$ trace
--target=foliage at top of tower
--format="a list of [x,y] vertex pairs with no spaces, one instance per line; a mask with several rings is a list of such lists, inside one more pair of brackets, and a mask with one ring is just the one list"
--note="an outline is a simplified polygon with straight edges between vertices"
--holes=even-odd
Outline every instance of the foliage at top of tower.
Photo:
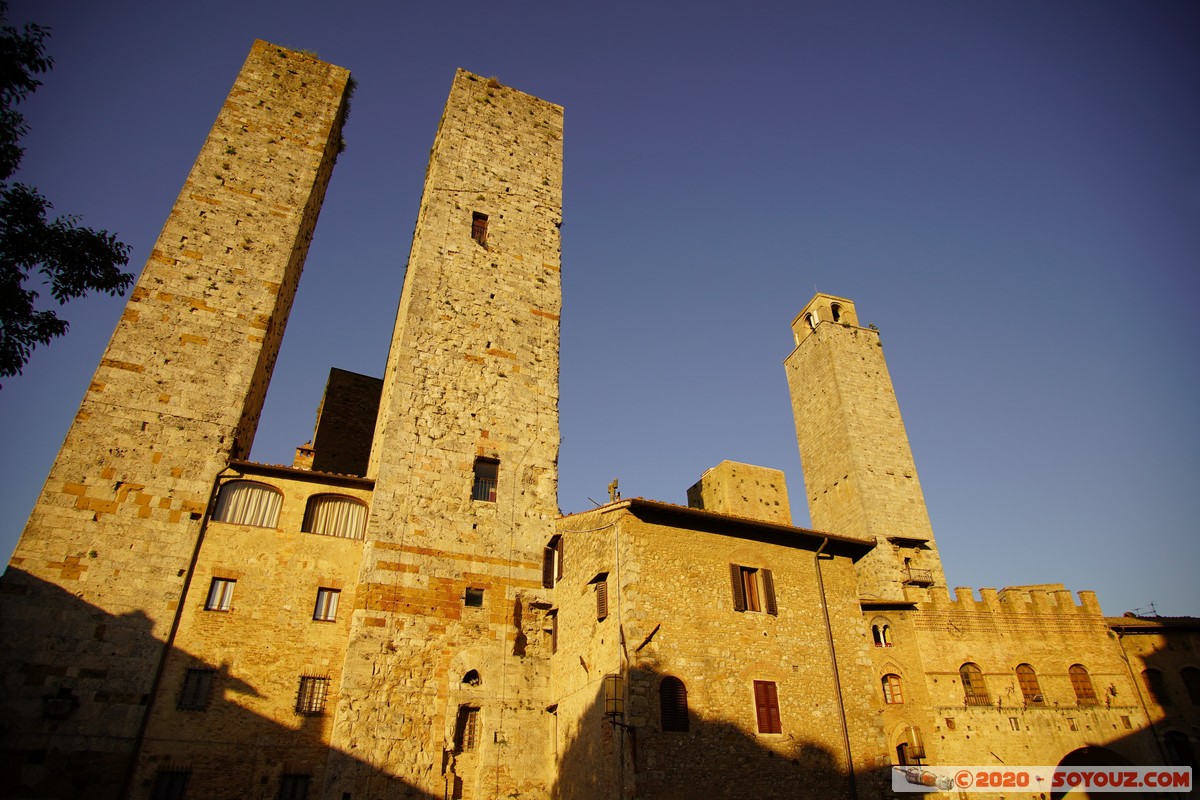
[[133,275],[120,270],[128,264],[129,247],[107,231],[80,227],[77,217],[68,215],[48,221],[46,213],[53,205],[33,187],[8,181],[18,170],[23,153],[20,141],[28,130],[16,106],[42,84],[36,77],[54,66],[44,47],[50,29],[27,23],[20,31],[7,23],[7,3],[0,0],[0,376],[7,377],[20,374],[36,344],[45,344],[67,332],[69,322],[58,318],[53,310],[35,308],[39,288],[48,285],[51,295],[60,304],[94,291],[123,295],[133,281]]

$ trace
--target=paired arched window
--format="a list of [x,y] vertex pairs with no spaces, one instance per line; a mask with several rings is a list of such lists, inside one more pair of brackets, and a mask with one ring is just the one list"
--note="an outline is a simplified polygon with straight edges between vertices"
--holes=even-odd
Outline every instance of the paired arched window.
[[1094,705],[1098,702],[1088,671],[1081,664],[1074,664],[1069,669],[1069,676],[1079,705]]
[[664,677],[660,685],[660,707],[662,731],[688,732],[688,709],[686,688],[681,680],[675,677]]
[[216,521],[238,524],[272,528],[276,527],[283,497],[280,491],[268,485],[252,481],[236,480],[228,482],[221,486],[212,518]]
[[960,667],[959,672],[963,687],[966,705],[990,705],[990,700],[981,668],[976,663],[968,662]]
[[903,704],[902,684],[900,676],[896,674],[890,673],[883,676],[881,681],[886,704]]
[[879,647],[892,647],[891,629],[890,625],[885,622],[877,622],[872,625],[872,634],[874,646]]
[[346,496],[330,494],[312,495],[307,504],[302,528],[303,532],[353,539],[363,539],[367,514],[367,507],[362,501]]
[[1200,706],[1200,669],[1193,667],[1187,667],[1181,670],[1181,678],[1190,700],[1193,705]]
[[1026,705],[1044,705],[1045,701],[1040,689],[1039,681],[1035,672],[1031,665],[1022,663],[1016,667],[1016,674],[1023,699]]
[[1154,702],[1160,706],[1170,705],[1172,702],[1166,686],[1164,674],[1159,670],[1151,668],[1143,671],[1142,675],[1145,686]]

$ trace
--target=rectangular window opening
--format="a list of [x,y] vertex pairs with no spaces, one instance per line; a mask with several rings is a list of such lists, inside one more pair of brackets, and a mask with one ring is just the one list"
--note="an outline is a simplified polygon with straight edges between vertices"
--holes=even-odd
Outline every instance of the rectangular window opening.
[[551,537],[544,549],[543,556],[542,583],[544,588],[553,588],[563,575],[563,541],[562,536],[557,534]]
[[771,681],[757,681],[753,682],[756,711],[758,733],[782,733],[776,684]]
[[340,590],[327,588],[319,588],[313,615],[314,621],[336,621],[337,612],[340,595]]
[[478,725],[479,708],[472,706],[461,706],[459,710],[456,724],[455,741],[455,747],[458,752],[464,752],[473,750],[477,747],[478,737],[477,733]]
[[484,589],[480,588],[469,588],[465,589],[464,600],[465,607],[483,607]]
[[283,774],[281,778],[278,800],[307,800],[311,781],[311,776],[307,774]]
[[496,492],[498,477],[499,460],[484,458],[476,458],[474,465],[474,480],[472,492],[472,500],[496,503]]
[[227,612],[232,610],[232,599],[236,580],[217,578],[213,578],[210,587],[205,606],[205,610]]
[[734,610],[740,612],[764,612],[775,616],[778,612],[772,570],[730,564],[730,571],[733,596]]
[[165,768],[157,771],[151,794],[151,800],[184,800],[189,775],[189,771],[185,769],[173,768]]
[[208,705],[216,672],[212,669],[204,668],[190,668],[186,670],[182,687],[177,703],[177,709],[184,710],[205,710]]
[[471,238],[481,245],[486,247],[487,241],[488,216],[478,212],[473,212],[472,217]]
[[295,710],[299,714],[307,716],[318,716],[324,713],[330,679],[326,677],[310,676],[302,676],[300,680]]

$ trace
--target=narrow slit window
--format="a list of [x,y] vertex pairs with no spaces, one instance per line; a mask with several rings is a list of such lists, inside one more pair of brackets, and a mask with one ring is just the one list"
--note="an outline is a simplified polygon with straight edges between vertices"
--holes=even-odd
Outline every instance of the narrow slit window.
[[597,621],[602,621],[607,618],[609,612],[608,605],[608,589],[607,578],[599,581],[595,584],[596,606]]
[[478,212],[473,212],[472,216],[471,237],[479,244],[483,246],[487,245],[488,221],[488,216]]

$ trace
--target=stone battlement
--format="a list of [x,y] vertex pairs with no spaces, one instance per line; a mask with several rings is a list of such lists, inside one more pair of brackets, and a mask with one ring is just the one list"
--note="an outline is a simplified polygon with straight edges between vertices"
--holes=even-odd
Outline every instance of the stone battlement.
[[939,587],[927,589],[906,586],[906,598],[920,604],[923,611],[937,612],[986,613],[998,615],[1042,615],[1103,616],[1094,591],[1078,591],[1079,604],[1075,603],[1073,592],[1056,584],[1049,585],[1007,587],[1003,589],[980,588],[978,600],[972,587],[955,587],[953,599],[948,589]]

